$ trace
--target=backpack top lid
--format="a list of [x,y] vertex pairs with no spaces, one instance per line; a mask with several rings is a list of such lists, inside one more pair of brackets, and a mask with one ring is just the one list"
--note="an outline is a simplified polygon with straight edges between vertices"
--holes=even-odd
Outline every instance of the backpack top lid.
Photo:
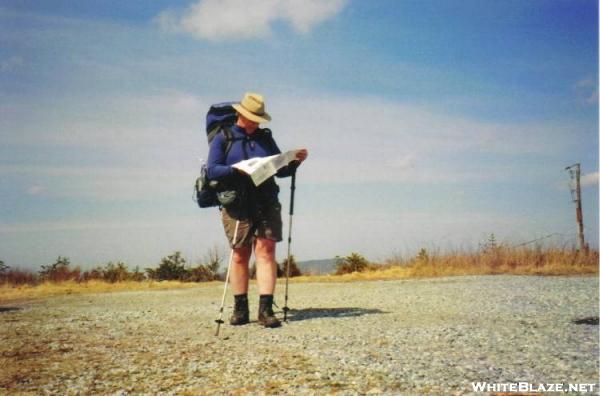
[[210,144],[222,126],[231,126],[237,121],[237,112],[232,106],[235,102],[226,102],[212,105],[206,115],[206,132],[209,145]]

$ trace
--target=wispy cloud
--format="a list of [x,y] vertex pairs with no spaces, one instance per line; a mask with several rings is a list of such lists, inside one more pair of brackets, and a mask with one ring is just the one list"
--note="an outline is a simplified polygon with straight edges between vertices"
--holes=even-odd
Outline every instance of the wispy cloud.
[[317,25],[338,14],[345,6],[347,0],[200,0],[183,11],[167,10],[159,14],[156,18],[162,28],[172,32],[183,32],[199,39],[218,41],[224,40],[241,41],[267,37],[270,34],[274,23],[281,21],[289,23],[296,32],[304,34],[309,32]]
[[[173,147],[189,147],[190,140],[200,132],[200,123],[209,104],[197,96],[172,92],[154,95],[103,97],[83,102],[72,101],[47,103],[42,100],[34,106],[35,110],[31,110],[32,105],[25,103],[12,104],[11,111],[0,112],[4,116],[0,121],[0,127],[10,132],[1,136],[0,141],[4,146],[37,145],[47,147],[104,148],[114,150],[134,150],[138,151],[156,148],[167,150]],[[53,116],[53,111],[64,108],[69,114],[68,119]]]
[[[368,97],[345,98],[341,97],[306,97],[301,100],[293,98],[277,98],[272,101],[273,129],[282,147],[306,146],[311,153],[304,169],[305,177],[321,181],[395,181],[442,182],[500,180],[527,177],[514,161],[518,158],[553,155],[563,147],[568,146],[569,127],[539,123],[501,123],[477,120],[463,115],[445,114],[432,108]],[[478,157],[485,154],[489,160],[474,167]]]
[[153,200],[159,196],[164,199],[176,197],[185,198],[191,197],[193,183],[196,169],[167,169],[163,166],[142,169],[124,168],[118,168],[108,165],[100,167],[64,166],[60,167],[38,166],[0,165],[0,176],[12,176],[24,180],[39,180],[44,182],[29,185],[24,191],[26,195],[59,198],[77,198],[89,201],[113,201],[134,200],[138,201]]
[[4,224],[0,225],[0,234],[42,232],[67,231],[100,230],[128,230],[152,228],[181,227],[185,227],[189,228],[195,226],[195,221],[187,217],[172,217],[163,219],[129,219],[124,221],[104,220],[76,221],[51,221],[32,223]]
[[[305,146],[311,154],[303,169],[303,176],[310,182],[370,182],[387,181],[440,182],[503,180],[516,176],[528,177],[506,160],[534,155],[552,155],[558,148],[569,144],[570,129],[555,125],[535,124],[503,124],[472,119],[464,116],[440,113],[434,109],[368,97],[349,98],[308,96],[300,100],[292,96],[267,97],[268,108],[275,118],[271,126],[282,150]],[[203,131],[204,115],[210,101],[205,97],[183,93],[165,93],[161,95],[122,96],[91,102],[58,119],[49,111],[24,120],[18,112],[9,133],[0,139],[5,147],[41,151],[59,156],[66,150],[108,156],[102,163],[90,168],[82,166],[44,166],[34,168],[14,164],[0,168],[0,174],[29,174],[33,185],[39,183],[33,176],[67,178],[72,181],[59,190],[61,194],[67,193],[104,196],[112,190],[114,197],[130,197],[141,191],[156,192],[158,186],[180,189],[182,185],[188,186],[198,168],[198,157],[206,158],[208,148]],[[487,162],[475,168],[469,162],[469,156],[489,155]],[[53,194],[54,188],[48,188],[43,194]]]

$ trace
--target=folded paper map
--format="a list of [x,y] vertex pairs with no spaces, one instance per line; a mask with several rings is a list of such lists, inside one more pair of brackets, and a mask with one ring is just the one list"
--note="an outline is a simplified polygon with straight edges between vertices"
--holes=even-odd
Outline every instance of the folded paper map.
[[241,161],[231,166],[242,171],[250,176],[255,186],[258,186],[266,180],[277,173],[277,171],[296,159],[296,155],[301,150],[291,150],[284,153],[266,157],[259,157]]

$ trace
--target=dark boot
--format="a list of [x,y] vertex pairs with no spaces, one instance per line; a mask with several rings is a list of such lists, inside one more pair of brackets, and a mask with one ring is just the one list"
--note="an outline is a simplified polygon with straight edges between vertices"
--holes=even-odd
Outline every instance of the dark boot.
[[272,308],[273,302],[273,295],[260,295],[259,308],[258,318],[258,322],[262,325],[269,328],[280,327],[281,323],[275,316]]
[[249,324],[249,314],[248,301],[247,294],[242,294],[240,295],[234,295],[235,301],[234,311],[230,319],[230,324],[235,326],[240,325]]

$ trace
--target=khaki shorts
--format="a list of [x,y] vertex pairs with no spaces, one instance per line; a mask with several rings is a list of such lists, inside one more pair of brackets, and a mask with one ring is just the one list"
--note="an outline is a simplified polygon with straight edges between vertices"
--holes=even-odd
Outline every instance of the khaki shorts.
[[268,239],[278,242],[282,240],[282,231],[281,204],[276,202],[255,215],[248,218],[241,218],[238,227],[235,246],[233,240],[236,226],[237,218],[242,217],[235,214],[235,211],[225,208],[221,208],[221,216],[224,229],[231,248],[238,248],[252,245],[256,237]]

